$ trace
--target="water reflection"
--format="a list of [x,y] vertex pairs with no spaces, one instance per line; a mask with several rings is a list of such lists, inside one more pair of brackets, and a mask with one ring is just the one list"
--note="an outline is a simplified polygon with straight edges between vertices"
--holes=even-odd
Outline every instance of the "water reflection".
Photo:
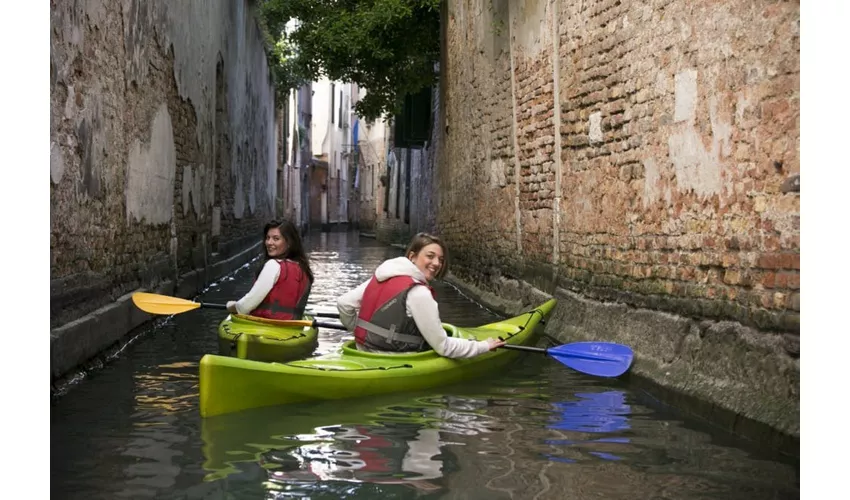
[[442,443],[439,438],[439,431],[414,424],[397,423],[384,426],[368,425],[339,425],[316,430],[326,436],[324,440],[264,453],[260,459],[260,464],[270,469],[269,478],[271,483],[279,485],[291,482],[345,481],[357,483],[391,484],[408,485],[418,489],[438,490],[443,488],[430,480],[442,477],[443,460],[440,456]]
[[445,489],[438,481],[448,470],[457,469],[447,445],[453,444],[444,437],[452,434],[471,435],[489,431],[495,420],[480,411],[487,406],[485,401],[462,397],[428,395],[418,397],[396,396],[348,402],[344,410],[336,403],[298,405],[288,408],[263,408],[207,419],[202,422],[202,438],[204,442],[206,480],[212,481],[243,474],[255,464],[268,470],[267,488],[277,492],[290,494],[315,492],[319,483],[365,483],[388,486],[402,486],[421,491],[436,492]]
[[547,427],[554,429],[594,433],[606,433],[629,429],[628,419],[626,415],[630,414],[630,407],[625,402],[625,394],[621,391],[607,391],[598,393],[577,393],[578,400],[554,403],[554,409],[558,416],[558,420]]
[[[553,407],[557,420],[546,427],[552,429],[580,433],[603,434],[612,434],[630,429],[627,415],[631,414],[631,407],[625,403],[627,397],[623,391],[607,391],[596,393],[577,393],[578,400],[554,403]],[[631,441],[625,437],[610,436],[606,437],[582,440],[570,439],[549,439],[546,443],[555,446],[566,446],[591,447],[610,444],[627,444]],[[604,460],[622,460],[622,457],[605,451],[588,451],[589,454]],[[564,457],[559,455],[549,454],[548,459],[566,463],[575,463],[574,459]]]
[[[207,481],[221,480],[229,476],[243,476],[258,465],[267,471],[266,488],[278,498],[310,494],[328,487],[337,493],[344,483],[366,483],[385,486],[396,485],[436,493],[446,490],[444,478],[460,468],[460,461],[452,449],[476,443],[474,453],[513,460],[510,446],[505,446],[505,436],[517,431],[548,428],[561,439],[555,439],[551,434],[539,440],[556,451],[542,454],[550,461],[576,463],[575,451],[603,460],[623,460],[614,448],[628,444],[631,440],[618,434],[631,428],[628,418],[631,411],[623,391],[579,392],[567,400],[539,405],[541,394],[536,390],[518,391],[509,399],[497,393],[474,395],[450,394],[413,397],[401,395],[350,402],[344,409],[333,403],[306,404],[283,408],[263,408],[203,420],[202,425]],[[504,415],[499,408],[511,408],[510,415]],[[591,440],[582,437],[588,434],[595,435]],[[526,447],[533,448],[533,443],[525,443]],[[490,482],[501,477],[490,476]],[[575,437],[564,438],[566,432]]]

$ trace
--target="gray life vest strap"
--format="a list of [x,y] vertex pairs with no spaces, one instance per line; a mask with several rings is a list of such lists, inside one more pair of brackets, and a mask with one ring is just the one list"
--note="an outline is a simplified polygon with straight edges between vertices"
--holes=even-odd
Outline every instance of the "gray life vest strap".
[[356,326],[360,327],[370,332],[380,336],[386,339],[390,342],[399,341],[404,343],[417,345],[421,348],[425,341],[424,337],[400,333],[395,331],[395,325],[393,325],[391,329],[387,329],[364,320],[358,318],[356,322]]

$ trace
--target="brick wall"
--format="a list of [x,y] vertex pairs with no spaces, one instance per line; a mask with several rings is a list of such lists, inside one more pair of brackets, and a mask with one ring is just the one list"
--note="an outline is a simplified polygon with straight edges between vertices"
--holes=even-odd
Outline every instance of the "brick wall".
[[440,204],[437,226],[450,243],[456,269],[472,281],[485,282],[491,274],[525,275],[593,297],[699,317],[734,320],[763,330],[799,332],[799,202],[799,4],[793,3],[730,1],[703,3],[663,1],[650,4],[605,0],[452,3],[446,15],[446,119],[445,152],[438,171]]
[[[245,1],[231,8],[228,2],[195,2],[211,12],[207,18],[189,23],[192,1],[166,12],[162,3],[133,1],[123,2],[61,3],[51,8],[51,322],[54,327],[89,312],[138,287],[146,287],[229,256],[259,240],[262,224],[272,215],[274,186],[267,170],[273,167],[273,97],[259,31]],[[231,29],[230,37],[243,37],[248,60],[239,62],[223,34]],[[244,25],[229,23],[237,11],[245,11]]]

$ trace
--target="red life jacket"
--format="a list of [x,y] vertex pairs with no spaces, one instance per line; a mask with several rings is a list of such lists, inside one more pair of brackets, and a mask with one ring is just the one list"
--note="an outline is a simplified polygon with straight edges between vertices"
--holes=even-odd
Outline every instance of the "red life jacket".
[[296,261],[289,260],[280,260],[280,274],[274,286],[259,305],[249,314],[252,316],[280,320],[301,319],[306,307],[312,283]]
[[363,295],[354,333],[355,341],[371,349],[395,352],[415,351],[430,348],[419,331],[414,320],[406,314],[406,302],[409,291],[415,286],[427,286],[434,297],[434,291],[431,287],[408,276],[396,276],[380,283],[375,276],[367,286]]

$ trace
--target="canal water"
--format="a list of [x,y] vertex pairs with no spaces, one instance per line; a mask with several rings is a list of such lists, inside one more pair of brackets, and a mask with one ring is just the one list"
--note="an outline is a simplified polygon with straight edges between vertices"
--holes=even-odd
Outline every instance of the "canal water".
[[[223,317],[220,310],[202,309],[159,320],[141,330],[104,368],[92,371],[54,395],[51,413],[51,497],[67,499],[372,499],[440,498],[451,499],[799,499],[799,460],[782,458],[682,415],[638,389],[621,382],[580,375],[550,359],[529,353],[507,371],[491,378],[425,392],[253,410],[202,420],[198,412],[198,362],[203,354],[217,350],[216,327]],[[401,255],[400,250],[351,233],[311,234],[306,240],[316,278],[310,302],[312,310],[333,312],[336,296],[365,280],[382,260]],[[446,322],[472,326],[499,318],[446,284],[437,284],[441,315]],[[204,291],[199,300],[216,303],[237,298],[249,290],[257,265],[247,265]],[[322,329],[318,351],[326,352],[347,338],[346,332]]]

